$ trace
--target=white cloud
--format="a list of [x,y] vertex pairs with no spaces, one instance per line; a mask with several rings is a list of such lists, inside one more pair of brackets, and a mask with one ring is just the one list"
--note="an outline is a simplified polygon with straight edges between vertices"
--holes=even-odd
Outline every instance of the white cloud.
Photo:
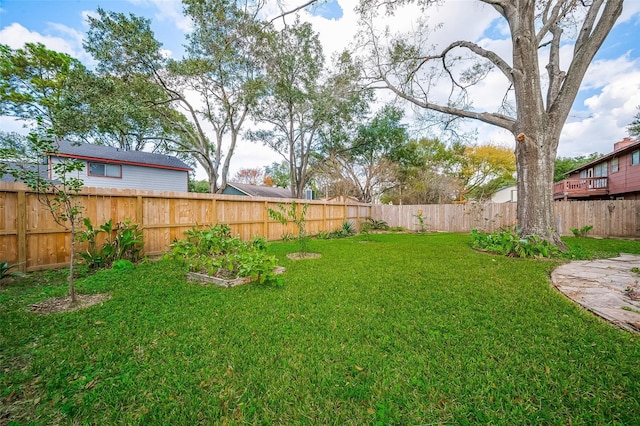
[[41,43],[51,50],[67,54],[82,61],[86,64],[91,62],[91,57],[82,48],[82,35],[79,31],[61,24],[53,23],[49,23],[47,29],[52,34],[42,34],[38,32],[31,31],[18,23],[13,23],[1,29],[0,30],[0,39],[5,44],[14,49],[22,48],[25,43]]
[[[636,67],[634,72],[623,71],[618,75],[615,67],[610,66],[611,73],[605,78],[608,83],[603,86],[601,92],[585,100],[584,105],[588,108],[583,118],[573,118],[563,129],[558,155],[571,156],[586,154],[594,152],[607,153],[612,151],[613,144],[627,135],[626,128],[630,123],[637,112],[637,107],[640,103],[640,67]],[[616,59],[615,63],[620,63]]]
[[622,14],[618,20],[618,23],[621,23],[634,20],[637,22],[640,20],[640,1],[626,1],[624,5]]
[[13,117],[7,116],[0,116],[0,131],[10,133],[14,132],[20,134],[27,134],[28,130],[25,126],[29,123],[26,123]]
[[127,0],[132,4],[140,6],[154,6],[157,10],[154,17],[160,21],[172,22],[177,28],[186,33],[191,31],[193,27],[192,21],[188,17],[184,16],[182,2],[179,0]]

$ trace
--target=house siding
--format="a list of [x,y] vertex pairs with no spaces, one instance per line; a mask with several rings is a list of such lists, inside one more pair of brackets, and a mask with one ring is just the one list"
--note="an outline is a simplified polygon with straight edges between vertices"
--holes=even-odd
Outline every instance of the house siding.
[[[85,161],[85,167],[78,177],[84,181],[84,185],[88,187],[125,189],[134,189],[164,191],[184,192],[188,192],[188,172],[184,171],[129,165],[121,165],[122,177],[120,178],[93,176],[88,176],[88,165]],[[51,158],[52,163],[60,162],[58,158]]]
[[[593,198],[603,198],[605,199],[621,197],[628,200],[640,199],[640,164],[631,165],[631,152],[625,152],[615,157],[609,158],[605,161],[608,163],[607,177],[608,181],[608,195],[599,197],[590,197]],[[587,168],[573,172],[569,177],[573,179],[580,179],[580,171],[585,170],[592,169],[603,163],[599,162],[591,165]],[[612,172],[612,158],[618,158],[618,172]]]
[[640,191],[640,164],[631,165],[631,152],[627,152],[619,157],[619,172],[610,174],[609,187],[609,191],[610,195],[624,194],[625,193]]

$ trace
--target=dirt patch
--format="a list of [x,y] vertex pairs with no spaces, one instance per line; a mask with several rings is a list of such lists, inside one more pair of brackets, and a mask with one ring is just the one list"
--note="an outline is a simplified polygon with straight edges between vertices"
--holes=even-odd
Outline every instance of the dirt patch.
[[29,311],[40,314],[48,314],[73,311],[89,307],[101,303],[110,299],[111,295],[107,293],[102,294],[80,295],[76,295],[77,301],[74,305],[71,301],[70,296],[59,298],[50,299],[30,306]]
[[293,260],[316,259],[321,257],[322,255],[318,253],[310,253],[297,252],[293,253],[290,253],[286,255],[286,257],[292,260]]

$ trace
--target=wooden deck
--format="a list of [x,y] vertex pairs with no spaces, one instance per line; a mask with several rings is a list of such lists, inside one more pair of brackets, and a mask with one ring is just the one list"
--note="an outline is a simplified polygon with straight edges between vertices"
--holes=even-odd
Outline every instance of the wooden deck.
[[577,198],[585,198],[608,195],[609,191],[608,182],[608,177],[600,177],[596,178],[577,178],[567,179],[557,183],[554,186],[554,199],[558,200],[562,199]]

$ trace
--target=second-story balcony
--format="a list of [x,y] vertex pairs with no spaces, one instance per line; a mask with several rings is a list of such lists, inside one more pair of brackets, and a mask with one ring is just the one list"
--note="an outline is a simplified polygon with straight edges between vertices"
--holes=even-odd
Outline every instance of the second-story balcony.
[[609,190],[607,177],[598,177],[596,178],[569,178],[554,184],[554,199],[582,198],[599,197],[608,194]]

